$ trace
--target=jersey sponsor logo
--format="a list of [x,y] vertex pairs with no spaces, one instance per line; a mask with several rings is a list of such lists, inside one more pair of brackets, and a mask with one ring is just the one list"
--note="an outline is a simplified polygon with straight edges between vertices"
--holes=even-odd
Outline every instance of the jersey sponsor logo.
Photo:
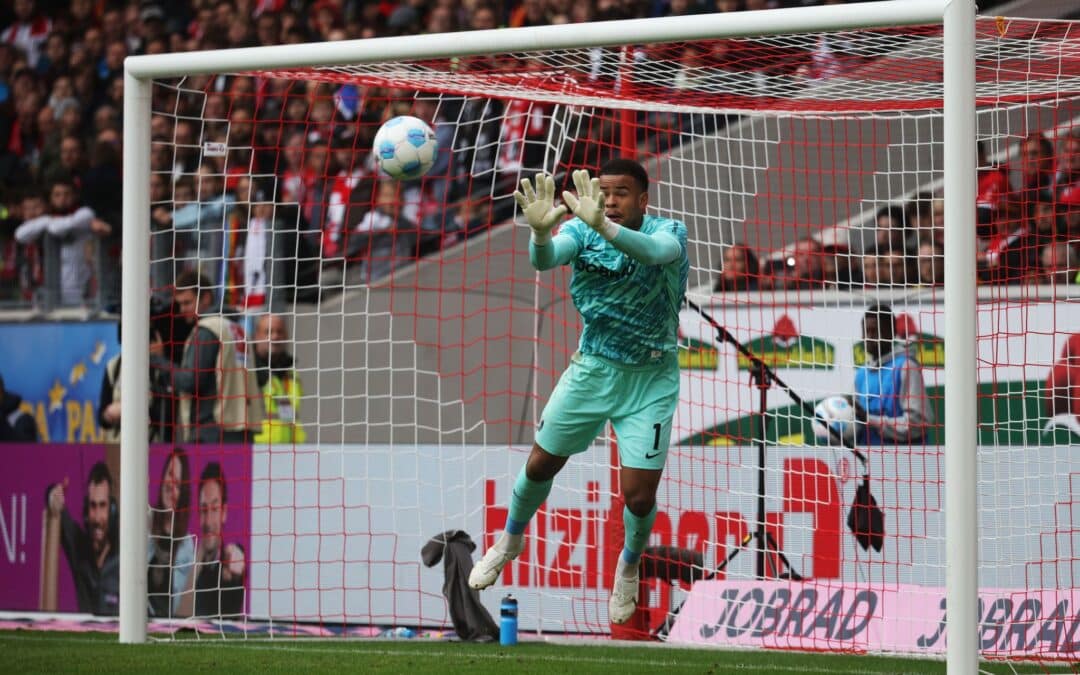
[[574,266],[575,271],[581,272],[585,272],[609,278],[621,278],[630,276],[636,271],[637,265],[636,261],[630,260],[628,264],[622,269],[612,269],[602,265],[592,262],[588,262],[579,258],[575,261]]
[[[793,320],[786,315],[781,315],[774,327],[771,335],[749,341],[743,345],[768,365],[776,368],[833,369],[835,365],[835,348],[829,343],[819,338],[800,335],[797,327]],[[738,367],[742,370],[749,370],[754,366],[746,356],[738,354]]]

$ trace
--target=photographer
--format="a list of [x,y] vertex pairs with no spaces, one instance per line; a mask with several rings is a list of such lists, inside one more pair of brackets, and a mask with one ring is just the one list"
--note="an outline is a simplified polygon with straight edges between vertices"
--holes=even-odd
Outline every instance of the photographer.
[[[121,407],[120,388],[121,383],[120,372],[122,354],[118,354],[107,363],[99,396],[98,415],[98,423],[105,432],[104,437],[106,442],[118,443],[120,439]],[[150,368],[149,427],[149,442],[168,442],[172,440],[173,416],[171,391],[166,373],[158,369]],[[149,355],[158,356],[163,355],[164,345],[161,336],[157,329],[151,326],[149,337]],[[118,322],[118,341],[120,336],[120,326]]]

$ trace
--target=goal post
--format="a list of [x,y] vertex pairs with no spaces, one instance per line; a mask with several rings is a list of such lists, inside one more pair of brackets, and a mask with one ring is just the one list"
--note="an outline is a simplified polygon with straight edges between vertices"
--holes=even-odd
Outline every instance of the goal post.
[[[150,200],[152,82],[198,75],[249,73],[286,77],[303,68],[336,82],[348,81],[349,67],[383,63],[437,61],[482,54],[524,55],[611,46],[644,45],[869,29],[893,30],[903,26],[941,26],[943,75],[940,100],[922,106],[941,107],[946,247],[943,322],[948,421],[944,426],[945,580],[948,598],[948,664],[959,672],[975,672],[978,659],[978,523],[976,498],[978,407],[975,240],[976,165],[975,8],[972,0],[893,0],[858,4],[540,27],[135,57],[125,60],[122,341],[124,350],[121,456],[121,643],[139,643],[147,638],[148,440],[149,356],[146,337],[150,328]],[[555,138],[578,109],[632,110],[647,116],[654,101],[636,98],[624,91],[587,91],[567,79],[563,90],[548,87],[530,91],[527,77],[507,84],[495,78],[481,83],[496,97],[549,101],[561,106],[561,115],[544,119]],[[534,328],[527,367],[550,374],[561,367],[553,354],[577,340],[570,318],[559,327]],[[687,97],[681,111],[701,116],[703,128],[691,130],[695,140],[709,139],[724,115],[744,112],[726,98],[714,105],[707,90],[698,102]],[[417,91],[456,94],[475,90],[452,82],[453,74],[438,84],[415,82]],[[709,174],[712,150],[686,162],[686,172]],[[600,625],[591,603],[567,623]],[[688,485],[696,492],[686,499],[715,503],[703,494],[716,487],[705,481]],[[807,113],[828,119],[829,106],[810,97]],[[592,504],[598,489],[591,480],[578,496]],[[539,280],[536,296],[550,294],[558,281]],[[341,439],[329,429],[311,442],[333,444]],[[781,127],[770,108],[763,108],[764,127]],[[418,309],[411,318],[416,327],[431,321],[431,315]],[[427,384],[426,372],[409,374],[417,391]],[[798,115],[800,101],[791,99],[778,109]],[[710,250],[715,240],[702,238],[691,252]],[[387,312],[406,299],[391,298],[379,309]],[[417,403],[414,412],[420,427],[425,408]],[[616,115],[600,116],[595,124],[611,124]],[[714,528],[732,526],[717,513]],[[593,539],[589,555],[597,555],[602,544]],[[550,336],[569,343],[556,347],[546,341]],[[706,271],[713,262],[705,258],[695,264]],[[593,121],[579,117],[573,123],[586,127]],[[466,429],[479,423],[467,418],[460,423]],[[681,213],[692,213],[694,205],[683,203]],[[669,488],[677,501],[682,485]],[[666,176],[664,190],[679,178]],[[601,528],[594,519],[581,528]],[[662,192],[654,202],[663,202],[670,195]],[[660,204],[677,216],[679,208]],[[321,339],[317,328],[308,343]],[[393,341],[381,334],[371,340]],[[459,375],[468,380],[464,364]],[[573,597],[564,603],[574,609]],[[469,317],[458,317],[464,327]]]
[[976,204],[976,146],[974,130],[978,128],[975,109],[975,8],[972,2],[948,2],[944,11],[943,92],[945,235],[945,281],[944,286],[945,348],[949,355],[945,365],[947,423],[945,429],[945,521],[947,618],[950,639],[947,648],[948,672],[977,673],[979,654],[977,601],[979,583],[977,482],[969,478],[978,475],[976,444],[978,382],[976,368],[977,353],[975,212]]

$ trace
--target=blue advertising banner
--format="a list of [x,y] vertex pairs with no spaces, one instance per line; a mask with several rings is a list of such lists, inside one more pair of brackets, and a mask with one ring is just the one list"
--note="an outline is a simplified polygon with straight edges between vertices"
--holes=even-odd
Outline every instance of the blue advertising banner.
[[119,352],[116,321],[89,321],[81,322],[0,323],[0,343],[3,347],[3,356],[0,360],[0,375],[4,380],[6,390],[22,396],[22,408],[36,420],[40,441],[89,443],[101,441],[101,433],[97,421],[97,405],[102,381],[108,361]]

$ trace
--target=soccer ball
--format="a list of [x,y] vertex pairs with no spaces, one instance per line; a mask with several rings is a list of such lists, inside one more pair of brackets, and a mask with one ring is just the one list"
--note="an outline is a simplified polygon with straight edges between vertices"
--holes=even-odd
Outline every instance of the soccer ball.
[[397,116],[384,123],[375,135],[373,147],[380,168],[388,175],[396,180],[406,180],[418,178],[426,173],[433,165],[438,148],[435,133],[429,125],[419,118],[408,116]]
[[850,438],[854,432],[855,413],[853,407],[843,396],[829,396],[819,402],[815,408],[815,418],[812,425],[815,438],[820,442],[828,444],[839,444],[826,427],[826,423],[845,438]]

